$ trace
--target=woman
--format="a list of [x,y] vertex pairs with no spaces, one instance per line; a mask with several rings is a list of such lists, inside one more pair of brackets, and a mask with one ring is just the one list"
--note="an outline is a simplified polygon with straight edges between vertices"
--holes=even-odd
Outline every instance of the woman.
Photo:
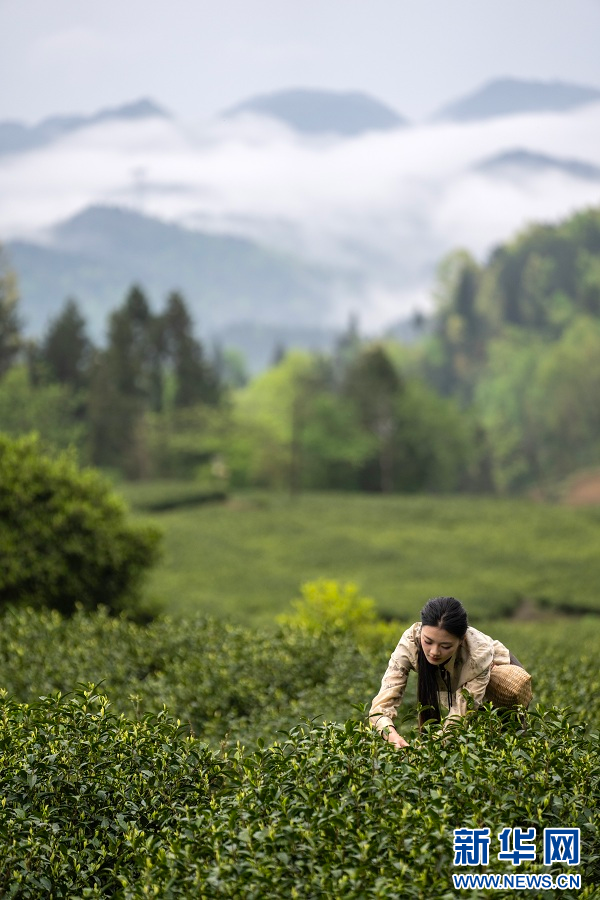
[[469,708],[469,702],[462,692],[467,690],[476,708],[484,701],[492,667],[498,665],[521,665],[503,644],[469,626],[466,611],[459,601],[451,597],[437,597],[429,601],[421,611],[421,622],[415,624],[405,631],[391,657],[378,694],[373,700],[369,716],[371,724],[391,743],[400,748],[408,746],[407,741],[396,731],[393,721],[405,691],[409,670],[417,671],[417,694],[419,703],[425,708],[419,714],[420,728],[427,720],[441,721],[440,700],[448,707],[448,718],[464,716]]

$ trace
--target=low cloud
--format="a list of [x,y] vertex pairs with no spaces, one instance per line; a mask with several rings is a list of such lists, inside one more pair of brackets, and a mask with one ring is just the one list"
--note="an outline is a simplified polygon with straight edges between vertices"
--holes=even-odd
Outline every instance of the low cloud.
[[600,183],[550,171],[533,172],[525,178],[512,179],[473,170],[480,161],[513,148],[600,165],[600,104],[567,114],[520,116],[477,123],[427,125],[370,134],[352,139],[303,139],[282,126],[259,119],[221,121],[200,132],[174,122],[157,118],[134,122],[105,123],[71,135],[40,151],[0,158],[0,239],[44,234],[54,224],[93,203],[121,204],[188,227],[252,237],[282,250],[355,273],[364,300],[366,324],[379,324],[426,305],[435,262],[453,247],[464,246],[480,257],[529,222],[557,220],[580,208],[600,203]]

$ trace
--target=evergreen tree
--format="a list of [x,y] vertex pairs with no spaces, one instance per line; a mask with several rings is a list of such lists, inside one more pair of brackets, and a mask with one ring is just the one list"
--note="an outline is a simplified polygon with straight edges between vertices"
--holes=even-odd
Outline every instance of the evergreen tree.
[[79,389],[88,384],[93,347],[86,333],[86,324],[75,300],[69,299],[65,304],[62,311],[50,324],[40,348],[39,360],[45,367],[51,380]]
[[15,275],[8,267],[0,247],[0,378],[9,370],[16,360],[23,345],[21,330],[21,322],[18,312],[18,293]]
[[140,477],[144,468],[137,465],[136,440],[141,421],[142,411],[138,399],[121,393],[114,378],[112,361],[107,350],[96,355],[91,371],[88,410],[88,420],[90,439],[90,455],[93,465],[114,467],[133,477]]
[[[145,477],[155,468],[148,433],[152,414],[162,416],[175,409],[184,409],[199,404],[216,405],[220,398],[219,382],[215,370],[206,359],[202,345],[194,338],[191,318],[182,295],[174,291],[168,298],[165,311],[159,315],[154,315],[142,290],[134,285],[121,307],[110,316],[107,349],[97,356],[91,381],[90,404],[90,422],[92,446],[92,457],[97,464],[117,466],[130,477]],[[169,427],[165,418],[164,427]]]
[[397,399],[403,391],[403,382],[382,346],[375,344],[364,349],[349,368],[345,379],[344,390],[355,402],[361,423],[365,429],[375,437],[377,449],[376,458],[364,469],[365,487],[391,493],[394,488],[394,470],[395,444],[397,440]]
[[202,344],[194,338],[192,320],[182,295],[176,291],[169,295],[165,312],[161,318],[160,326],[162,355],[175,380],[174,406],[178,408],[187,407],[199,403],[217,404],[220,394],[219,385],[216,372],[206,359]]
[[271,366],[276,366],[280,364],[284,359],[287,352],[287,348],[285,344],[281,341],[277,341],[273,349],[271,356]]
[[110,316],[108,344],[105,350],[97,355],[91,372],[89,407],[91,456],[94,464],[118,467],[132,478],[145,476],[149,469],[143,438],[143,417],[146,410],[161,411],[163,388],[162,381],[160,331],[143,291],[135,285],[129,292],[122,306]]
[[107,351],[107,359],[111,374],[111,378],[118,392],[126,397],[137,400],[141,409],[148,406],[155,411],[160,411],[162,404],[162,384],[161,361],[162,350],[160,328],[150,309],[146,296],[139,286],[133,286],[129,292],[122,307],[111,315],[109,323],[109,337]]
[[340,388],[350,367],[355,363],[360,354],[362,345],[362,339],[360,335],[358,317],[351,313],[345,330],[339,335],[333,349],[330,368],[331,384]]
[[218,384],[222,390],[228,388],[240,388],[246,385],[249,380],[244,354],[240,350],[230,347],[223,347],[220,342],[214,341],[211,364]]
[[479,266],[467,251],[459,250],[448,255],[439,266],[435,295],[437,310],[434,322],[433,344],[435,348],[427,368],[429,378],[439,392],[446,395],[458,393],[468,402],[471,395],[474,375],[484,356],[485,346],[486,323],[478,308],[478,295],[481,273]]

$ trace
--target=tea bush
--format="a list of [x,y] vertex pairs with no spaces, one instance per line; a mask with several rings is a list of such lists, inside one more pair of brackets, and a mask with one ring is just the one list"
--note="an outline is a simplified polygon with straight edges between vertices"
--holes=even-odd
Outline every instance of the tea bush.
[[129,482],[119,484],[117,489],[125,498],[132,510],[143,512],[163,512],[185,507],[196,507],[206,503],[213,504],[227,499],[227,493],[213,484],[195,481],[170,479],[153,479],[148,480]]
[[212,792],[222,778],[222,765],[206,748],[182,735],[181,727],[164,713],[134,723],[110,714],[106,698],[88,689],[72,697],[44,697],[29,707],[4,698],[0,703],[2,730],[0,737],[0,779],[2,799],[0,809],[0,888],[2,897],[70,899],[80,895],[114,896],[127,872],[139,873],[140,861],[132,843],[138,834],[161,835],[209,803]]
[[[559,709],[531,713],[524,733],[516,716],[507,722],[491,711],[470,718],[441,738],[438,730],[420,737],[412,732],[410,748],[398,753],[361,722],[298,725],[273,746],[213,754],[164,714],[135,723],[111,715],[106,700],[89,689],[74,696],[45,698],[30,707],[3,701],[0,827],[3,896],[25,898],[113,897],[122,900],[149,898],[320,898],[383,898],[391,895],[412,900],[450,900],[453,896],[453,828],[490,827],[493,836],[506,825],[537,828],[538,844],[544,827],[580,827],[582,892],[543,892],[536,895],[591,899],[600,889],[600,764],[596,735],[587,736],[582,725],[573,726]],[[542,867],[539,860],[524,865],[525,872],[562,872],[561,866]],[[515,872],[504,862],[494,861],[488,870]],[[506,899],[514,893],[497,891],[494,895]],[[461,895],[476,898],[476,890]]]
[[[299,620],[261,630],[204,617],[187,620],[158,619],[145,626],[101,610],[91,613],[79,610],[67,620],[51,610],[11,609],[0,618],[0,687],[22,702],[32,702],[42,694],[72,691],[78,683],[101,683],[115,710],[133,717],[160,712],[164,704],[196,734],[217,748],[221,741],[252,743],[259,737],[273,742],[279,729],[288,729],[304,717],[342,721],[362,718],[362,709],[377,691],[390,654],[405,626],[386,622],[380,635],[367,615],[365,632],[356,621],[349,632],[327,621],[311,625],[305,609],[298,612]],[[600,729],[600,677],[594,656],[600,643],[600,619],[589,617],[560,619],[554,622],[513,623],[497,622],[485,629],[505,643],[534,675],[534,702],[569,708],[572,722]],[[408,723],[412,721],[416,679],[410,677],[405,702]]]
[[291,727],[302,715],[346,718],[356,713],[352,704],[363,704],[372,692],[389,654],[385,645],[380,654],[367,653],[348,635],[329,629],[316,635],[301,627],[281,627],[262,631],[202,617],[185,621],[159,619],[145,626],[100,611],[91,614],[79,609],[72,618],[64,619],[54,612],[19,609],[6,612],[0,628],[0,686],[21,701],[34,701],[41,693],[68,692],[81,682],[101,682],[116,710],[131,715],[159,712],[166,703],[171,712],[190,724],[194,733],[217,745],[227,735],[247,742],[261,735],[272,741],[278,728]]
[[[307,603],[296,608],[298,620],[261,630],[205,618],[183,621],[159,619],[146,626],[99,611],[79,610],[67,620],[51,610],[12,609],[0,618],[0,824],[0,896],[37,900],[223,898],[257,900],[270,897],[313,898],[448,900],[457,896],[453,889],[453,829],[489,827],[493,837],[505,826],[537,829],[538,860],[516,870],[558,874],[563,868],[541,866],[541,840],[544,827],[579,827],[582,839],[582,891],[543,891],[532,896],[589,900],[600,895],[600,683],[595,657],[600,640],[599,618],[536,623],[498,622],[487,630],[511,648],[534,675],[534,706],[524,731],[519,719],[487,710],[445,733],[433,728],[422,736],[415,731],[414,682],[411,678],[399,725],[411,747],[398,753],[365,724],[365,707],[376,692],[395,639],[391,632],[375,638],[368,602],[347,630],[335,617],[351,591],[322,583],[304,591]],[[489,871],[514,873],[490,851]],[[334,596],[333,622],[327,620],[321,600]],[[101,689],[76,683],[104,679]],[[473,900],[482,893],[465,891],[460,894]],[[515,892],[493,891],[505,900]]]
[[[583,736],[583,728],[571,728],[559,712],[531,717],[529,730],[523,735],[515,721],[507,727],[493,713],[458,728],[446,741],[412,736],[411,749],[400,755],[357,722],[293,728],[286,742],[236,757],[228,788],[221,792],[219,810],[202,810],[176,837],[166,855],[155,848],[141,882],[123,881],[126,897],[162,896],[160,885],[171,884],[169,895],[260,899],[269,896],[376,898],[391,896],[432,900],[452,897],[452,829],[459,827],[490,827],[494,834],[508,823],[536,827],[540,838],[544,827],[580,827],[582,831],[582,877],[587,889],[600,885],[598,833],[600,818],[598,810],[600,763]],[[490,871],[512,871],[504,864],[495,862]],[[549,871],[538,864],[528,867],[528,871]]]
[[73,455],[65,451],[54,457],[45,454],[41,443],[35,435],[14,440],[0,433],[0,605],[15,604],[55,608],[64,613],[72,613],[77,603],[90,609],[102,604],[114,610],[130,609],[137,599],[141,580],[147,568],[156,560],[159,533],[155,527],[128,524],[124,502],[93,469],[79,470]]

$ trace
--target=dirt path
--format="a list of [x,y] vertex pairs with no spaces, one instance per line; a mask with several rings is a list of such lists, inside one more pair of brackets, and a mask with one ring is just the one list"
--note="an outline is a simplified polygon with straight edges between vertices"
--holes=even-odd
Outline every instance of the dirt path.
[[600,470],[596,470],[574,477],[570,482],[563,496],[563,502],[568,505],[576,506],[589,505],[600,505]]

